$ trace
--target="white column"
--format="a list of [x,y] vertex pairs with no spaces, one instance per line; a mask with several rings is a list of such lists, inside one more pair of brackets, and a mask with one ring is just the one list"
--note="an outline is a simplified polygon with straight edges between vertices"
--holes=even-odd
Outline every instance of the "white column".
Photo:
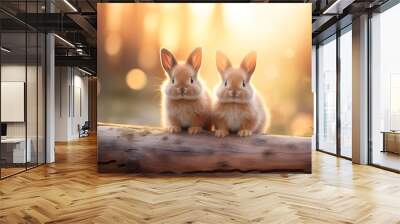
[[353,49],[352,62],[353,65],[352,70],[353,75],[352,84],[352,93],[353,97],[352,102],[352,159],[354,163],[361,164],[368,164],[368,15],[365,14],[353,19],[352,30],[352,51]]
[[[55,43],[54,34],[50,33],[46,35],[46,163],[50,163],[55,162],[55,146],[54,142],[55,128]],[[54,6],[51,1],[46,1],[46,12],[54,12]]]
[[46,70],[46,106],[46,147],[47,145],[46,152],[46,163],[51,163],[55,161],[55,147],[54,143],[55,125],[55,51],[54,34],[47,34],[46,39],[46,61],[47,65]]

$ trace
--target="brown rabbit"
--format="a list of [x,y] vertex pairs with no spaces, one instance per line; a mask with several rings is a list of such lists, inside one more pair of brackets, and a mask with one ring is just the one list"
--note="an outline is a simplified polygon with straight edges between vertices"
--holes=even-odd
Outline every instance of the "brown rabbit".
[[217,100],[213,109],[213,120],[215,127],[215,135],[218,137],[224,137],[230,133],[228,132],[237,132],[237,135],[242,137],[252,135],[252,133],[260,133],[265,130],[269,121],[269,115],[267,115],[266,109],[261,99],[256,91],[252,86],[250,82],[251,78],[256,66],[256,52],[251,52],[245,57],[241,63],[240,68],[233,68],[228,58],[223,53],[218,51],[216,55],[216,61],[217,67],[222,79],[222,83],[217,87],[216,92]]
[[207,90],[204,86],[198,74],[201,65],[202,57],[202,48],[195,48],[186,61],[186,63],[178,64],[171,52],[163,48],[160,53],[161,57],[161,63],[168,77],[164,82],[161,89],[162,94],[162,118],[164,127],[168,127],[169,132],[173,133],[177,133],[181,132],[182,128],[188,128],[189,134],[195,134],[200,132],[204,129],[209,129],[211,112],[211,99]]

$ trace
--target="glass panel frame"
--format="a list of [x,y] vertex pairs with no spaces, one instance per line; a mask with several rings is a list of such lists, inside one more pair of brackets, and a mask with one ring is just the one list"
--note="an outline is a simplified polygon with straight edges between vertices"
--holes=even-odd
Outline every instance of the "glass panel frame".
[[340,87],[339,95],[340,99],[340,105],[339,109],[340,113],[340,151],[339,155],[351,159],[352,157],[352,26],[350,25],[342,30],[339,38],[340,44],[339,56],[340,60],[340,79],[339,83]]
[[318,45],[317,50],[317,62],[318,66],[317,71],[317,83],[318,87],[317,106],[317,111],[318,120],[317,124],[318,128],[317,139],[317,150],[326,152],[332,154],[336,154],[337,149],[336,124],[336,84],[337,72],[336,57],[337,50],[336,35],[334,35],[329,38]]
[[[316,56],[316,87],[317,91],[316,96],[316,147],[317,151],[323,152],[352,161],[352,137],[349,138],[349,131],[351,137],[352,129],[351,125],[352,121],[352,104],[351,100],[352,94],[352,88],[351,84],[352,76],[352,56],[351,52],[348,48],[352,49],[352,36],[351,38],[352,27],[351,22],[349,25],[339,30],[333,35],[322,41],[317,45]],[[329,76],[326,75],[326,68],[321,68],[322,61],[327,58],[329,60],[328,64]],[[329,53],[323,52],[327,49],[318,50],[321,46],[325,49],[327,45]],[[327,101],[328,98],[330,102],[322,106],[324,100]],[[327,109],[331,110],[329,114],[323,114]],[[328,89],[330,92],[329,98],[325,93]],[[325,82],[329,78],[329,87]],[[323,127],[327,125],[329,123],[329,127]],[[343,40],[346,41],[342,45]],[[320,55],[325,53],[325,58],[324,55]],[[350,92],[350,98],[348,96]]]
[[[1,50],[0,59],[0,82],[9,81],[22,81],[16,78],[23,79],[24,85],[24,110],[24,116],[22,127],[20,122],[8,122],[7,129],[7,135],[2,140],[2,144],[0,144],[0,179],[6,178],[40,165],[46,163],[46,34],[32,27],[21,22],[15,21],[17,25],[10,30],[4,29],[0,26],[0,46],[4,48],[7,39],[10,51]],[[43,13],[45,1],[29,1],[29,9],[26,1],[18,1],[18,7],[21,14],[25,12],[32,13]],[[23,148],[18,148],[18,153],[21,149],[22,156],[16,158],[15,147],[5,146],[9,140],[15,139],[19,136],[24,139]],[[12,165],[15,164],[16,159],[22,159],[21,169],[9,172],[3,168],[7,165],[4,158],[10,161]],[[3,17],[8,17],[13,20],[12,16],[1,13]],[[5,155],[5,150],[10,151],[9,155]],[[3,109],[0,103],[0,111]],[[0,7],[4,4],[0,2]]]
[[398,104],[393,104],[393,92],[398,95],[397,91],[400,91],[399,85],[394,83],[400,76],[400,66],[397,59],[398,52],[400,48],[398,41],[400,33],[392,27],[397,27],[397,22],[400,17],[400,4],[393,4],[389,2],[376,10],[377,13],[372,15],[369,19],[369,37],[370,41],[369,46],[370,65],[369,70],[369,109],[368,113],[369,119],[369,143],[368,159],[369,164],[381,168],[400,173],[400,129],[399,131],[400,121],[396,121]]

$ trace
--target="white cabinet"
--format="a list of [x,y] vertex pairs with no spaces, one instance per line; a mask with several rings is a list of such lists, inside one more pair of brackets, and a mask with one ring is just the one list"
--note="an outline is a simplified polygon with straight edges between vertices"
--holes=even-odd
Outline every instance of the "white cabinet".
[[[32,158],[31,147],[32,149],[32,143],[31,139],[28,138],[25,143],[25,138],[8,138],[6,139],[2,139],[1,142],[2,145],[6,145],[6,147],[11,147],[12,149],[12,163],[20,163],[31,162]],[[27,143],[26,152],[25,149],[25,144]]]

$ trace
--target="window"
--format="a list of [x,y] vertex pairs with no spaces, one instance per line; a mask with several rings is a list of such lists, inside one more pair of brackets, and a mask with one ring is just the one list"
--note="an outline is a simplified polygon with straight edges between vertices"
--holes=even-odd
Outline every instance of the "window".
[[391,74],[390,77],[390,123],[389,121],[390,126],[390,130],[396,131],[400,131],[400,99],[399,101],[400,95],[400,73],[396,74]]
[[318,121],[318,149],[332,153],[336,153],[336,74],[336,36],[333,36],[324,43],[320,44],[318,48]]
[[372,164],[396,170],[400,170],[400,107],[399,99],[400,93],[400,65],[399,61],[400,43],[400,32],[397,28],[400,20],[400,3],[381,13],[374,14],[371,20],[371,53],[371,64],[372,68],[371,75],[371,92],[370,105],[371,134],[372,146],[370,155]]
[[[11,16],[0,12],[0,17],[14,23],[11,26],[7,23],[0,23],[0,45],[1,49],[0,66],[0,82],[1,102],[0,107],[1,117],[2,137],[0,147],[0,178],[4,178],[37,166],[41,164],[45,163],[45,67],[45,35],[37,30],[17,21]],[[31,13],[36,13],[40,12],[43,1],[26,2],[19,1],[18,6],[22,15],[24,12]],[[15,5],[16,2],[9,1],[7,2],[0,1],[0,6]]]
[[352,38],[351,25],[343,30],[340,39],[340,123],[340,154],[345,157],[352,158]]

